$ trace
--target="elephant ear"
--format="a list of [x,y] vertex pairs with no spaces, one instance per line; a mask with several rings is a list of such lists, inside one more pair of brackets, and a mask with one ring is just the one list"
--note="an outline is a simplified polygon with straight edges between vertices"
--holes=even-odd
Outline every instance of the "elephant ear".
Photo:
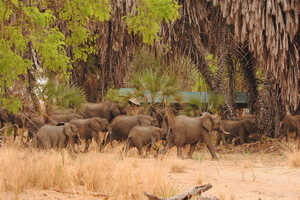
[[94,118],[90,119],[90,120],[88,124],[88,127],[95,131],[97,131],[101,130],[102,127],[101,120],[97,118]]
[[138,125],[143,126],[148,126],[153,125],[153,118],[149,116],[139,115],[137,120],[138,124]]
[[211,132],[213,129],[213,122],[211,118],[212,117],[207,116],[203,116],[202,119],[201,118],[203,128],[204,128],[209,132]]
[[112,115],[115,117],[121,114],[121,111],[118,105],[114,103],[112,103],[110,108],[111,110]]

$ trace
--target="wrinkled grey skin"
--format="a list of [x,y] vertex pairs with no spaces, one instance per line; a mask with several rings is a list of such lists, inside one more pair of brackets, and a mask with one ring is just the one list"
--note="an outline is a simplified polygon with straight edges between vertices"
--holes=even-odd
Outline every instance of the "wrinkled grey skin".
[[288,136],[290,132],[294,132],[296,133],[295,138],[296,141],[299,137],[300,131],[300,115],[295,115],[287,114],[280,123],[280,128],[279,132],[281,137],[285,137],[286,138],[286,142],[288,142]]
[[85,147],[84,152],[87,152],[90,144],[93,138],[96,142],[98,145],[100,149],[101,147],[101,143],[99,135],[99,132],[107,132],[109,127],[109,124],[107,120],[102,118],[96,117],[92,117],[94,118],[84,119],[75,119],[70,121],[69,123],[76,125],[78,129],[79,133],[80,140],[84,140],[86,144]]
[[48,111],[48,112],[50,115],[54,115],[59,114],[57,115],[62,114],[69,114],[76,113],[76,112],[75,110],[70,108],[66,109],[62,109],[58,107],[54,106],[51,106]]
[[138,153],[142,156],[143,152],[142,151],[143,147],[147,146],[146,156],[151,149],[152,145],[153,145],[161,139],[166,137],[167,133],[164,129],[153,126],[135,126],[130,130],[127,141],[125,150],[125,154],[127,154],[128,150],[133,147],[135,147],[138,149]]
[[239,143],[242,144],[243,144],[248,141],[248,139],[249,135],[257,132],[259,130],[258,129],[255,123],[254,119],[246,118],[248,119],[238,120],[222,120],[221,122],[221,126],[223,130],[230,133],[231,134],[225,134],[221,131],[219,131],[217,137],[217,141],[216,145],[218,146],[220,143],[221,137],[223,141],[223,144],[232,143],[233,138],[239,138]]
[[34,139],[34,146],[43,149],[47,149],[54,148],[59,149],[67,147],[69,145],[71,145],[73,151],[75,151],[74,145],[74,141],[75,137],[78,137],[78,131],[77,127],[71,124],[67,123],[63,126],[44,125],[40,128],[37,134]]
[[109,142],[112,146],[112,142],[115,140],[119,141],[123,141],[127,140],[130,130],[134,127],[138,125],[143,126],[149,126],[154,125],[154,127],[157,123],[157,121],[150,116],[141,114],[141,115],[126,116],[122,115],[117,117],[112,121],[111,126],[111,130],[105,142],[104,140],[104,147]]
[[58,123],[64,122],[68,122],[74,119],[80,119],[84,118],[80,115],[75,113],[63,113],[61,114],[53,114],[48,117],[52,120],[53,120]]
[[164,151],[164,153],[175,145],[177,148],[177,156],[183,159],[182,149],[185,145],[190,144],[190,150],[188,156],[191,158],[194,151],[197,143],[203,141],[206,145],[213,159],[217,159],[217,157],[214,146],[212,143],[211,135],[213,130],[220,130],[220,120],[208,113],[204,113],[201,117],[189,117],[184,115],[180,115],[175,118],[174,124],[171,128],[171,130],[168,134],[167,139],[167,147]]
[[87,103],[83,104],[81,108],[81,112],[85,118],[98,117],[106,119],[110,122],[116,117],[119,115],[126,114],[126,113],[125,109],[120,106],[119,104],[108,101],[104,101],[106,102],[96,103]]

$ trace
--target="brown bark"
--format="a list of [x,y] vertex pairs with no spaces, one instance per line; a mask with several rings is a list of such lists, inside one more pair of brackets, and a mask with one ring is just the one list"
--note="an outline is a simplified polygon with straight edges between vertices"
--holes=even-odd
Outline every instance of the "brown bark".
[[298,94],[299,89],[300,67],[299,43],[297,43],[295,38],[299,38],[300,20],[300,0],[282,1],[263,1],[257,0],[251,1],[237,0],[206,0],[212,2],[214,6],[220,8],[224,18],[226,18],[227,23],[234,26],[234,33],[236,40],[242,43],[249,41],[249,49],[258,62],[258,66],[262,66],[267,73],[271,73],[282,89],[282,94],[283,100],[291,105],[296,109],[299,105],[300,97]]
[[250,52],[249,51],[247,47],[245,47],[240,49],[239,50],[239,57],[242,70],[244,74],[245,79],[247,83],[248,89],[248,106],[251,114],[253,114],[255,111],[255,107],[257,100],[258,96],[257,85],[256,71],[255,60],[253,57],[252,53]]

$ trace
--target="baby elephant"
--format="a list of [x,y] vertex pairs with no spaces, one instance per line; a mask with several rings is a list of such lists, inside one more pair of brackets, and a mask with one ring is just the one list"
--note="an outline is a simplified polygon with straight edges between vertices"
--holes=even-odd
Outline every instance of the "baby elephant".
[[146,155],[148,154],[151,149],[152,145],[154,144],[163,138],[165,138],[167,134],[167,131],[165,131],[161,128],[160,128],[153,126],[135,126],[135,127],[131,129],[127,139],[127,142],[125,150],[125,154],[127,154],[128,150],[132,147],[136,147],[138,149],[138,153],[142,156],[143,152],[142,150],[144,146],[147,146]]

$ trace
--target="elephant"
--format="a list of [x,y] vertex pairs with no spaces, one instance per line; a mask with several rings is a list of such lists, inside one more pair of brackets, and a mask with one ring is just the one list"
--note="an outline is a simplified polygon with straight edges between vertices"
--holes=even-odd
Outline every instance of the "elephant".
[[300,130],[300,115],[295,115],[287,114],[280,123],[280,135],[286,138],[286,142],[288,142],[288,138],[289,132],[294,132],[296,133],[295,138],[295,140],[297,140],[299,136]]
[[44,149],[57,148],[57,149],[66,148],[69,144],[74,152],[75,151],[74,142],[75,138],[80,136],[78,134],[78,129],[75,125],[68,123],[67,123],[63,126],[45,125],[41,127],[35,137],[33,142],[34,146],[40,148]]
[[1,124],[7,123],[11,123],[13,127],[14,133],[14,141],[17,135],[18,128],[24,128],[28,129],[28,133],[27,142],[31,139],[33,139],[34,136],[42,126],[46,124],[55,125],[58,123],[47,116],[46,116],[39,113],[33,112],[32,111],[27,109],[25,113],[24,109],[23,110],[16,114],[8,112],[8,110],[0,107],[0,118]]
[[116,140],[122,142],[120,141],[125,141],[128,137],[130,130],[134,127],[138,125],[143,126],[149,126],[154,125],[152,126],[157,126],[157,121],[153,118],[151,116],[140,114],[141,115],[136,115],[130,116],[122,115],[117,117],[112,121],[111,125],[111,129],[109,134],[106,140],[104,141],[103,146],[105,146],[109,141],[112,147],[112,141]]
[[[218,131],[216,146],[220,144],[221,137],[223,141],[223,144],[232,143],[233,138],[238,137],[240,145],[241,144],[243,144],[248,141],[248,139],[249,135],[254,133],[258,131],[258,129],[253,118],[245,118],[241,120],[222,120],[221,122],[221,126],[223,131]],[[224,136],[224,131],[231,133],[229,134],[225,134]]]
[[82,115],[86,118],[97,117],[104,118],[108,120],[110,122],[112,122],[113,119],[119,115],[125,115],[126,113],[125,108],[123,107],[119,104],[108,101],[103,101],[105,102],[97,103],[86,103],[82,105],[81,110]]
[[0,128],[1,128],[5,125],[3,124],[10,121],[10,119],[9,112],[5,109],[0,106]]
[[109,128],[109,122],[105,119],[97,117],[91,117],[93,118],[85,119],[74,119],[68,122],[77,126],[79,132],[80,140],[84,140],[86,144],[85,147],[84,152],[87,152],[92,139],[94,138],[100,149],[101,151],[101,144],[98,131],[105,132],[107,132]]
[[73,109],[69,108],[64,108],[62,109],[57,106],[52,105],[47,107],[47,112],[49,115],[62,114],[69,114],[77,112]]
[[125,150],[125,155],[131,147],[135,147],[138,149],[139,155],[142,155],[142,150],[144,146],[147,146],[147,149],[146,154],[150,151],[152,146],[157,142],[162,139],[166,137],[167,133],[168,132],[164,129],[153,126],[134,126],[130,131],[128,136],[126,145]]
[[49,116],[49,120],[50,119],[56,122],[57,123],[68,122],[74,119],[80,119],[84,118],[80,115],[75,113],[63,113],[61,114],[53,114]]
[[217,131],[221,130],[220,121],[217,117],[212,115],[208,113],[203,113],[201,117],[189,117],[185,115],[180,115],[176,117],[174,123],[169,132],[167,138],[167,143],[166,147],[163,151],[163,153],[167,153],[165,152],[174,146],[178,147],[177,148],[177,156],[183,159],[182,153],[182,149],[185,145],[190,144],[190,150],[188,154],[189,158],[191,158],[196,146],[198,142],[204,141],[213,159],[217,159],[217,157],[214,146],[212,143],[211,134],[213,130],[217,130]]

